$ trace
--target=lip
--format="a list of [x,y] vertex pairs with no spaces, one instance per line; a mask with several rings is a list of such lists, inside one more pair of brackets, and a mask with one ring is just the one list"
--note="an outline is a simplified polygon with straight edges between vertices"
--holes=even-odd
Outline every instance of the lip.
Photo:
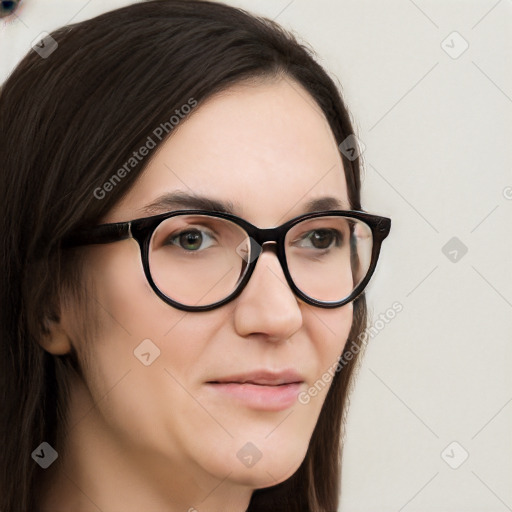
[[246,383],[267,386],[277,386],[285,384],[290,384],[304,381],[304,378],[300,374],[293,370],[289,369],[278,371],[271,371],[263,369],[219,378],[210,380],[208,383],[219,383],[223,384],[228,383],[235,383],[242,384]]
[[296,402],[298,394],[305,380],[297,372],[290,370],[275,372],[260,370],[249,373],[234,375],[213,380],[206,383],[207,387],[215,392],[231,398],[252,409],[271,411],[277,411],[289,408]]

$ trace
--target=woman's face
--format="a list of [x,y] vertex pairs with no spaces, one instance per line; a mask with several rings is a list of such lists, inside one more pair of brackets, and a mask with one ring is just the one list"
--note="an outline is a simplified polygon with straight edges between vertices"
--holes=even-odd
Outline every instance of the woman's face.
[[[252,398],[237,395],[211,382],[255,372],[295,372],[301,381],[298,391],[305,391],[326,373],[341,353],[352,323],[352,304],[329,310],[305,304],[290,291],[274,250],[265,249],[246,288],[234,301],[208,312],[183,312],[166,304],[156,296],[145,279],[138,244],[132,239],[120,242],[86,248],[86,272],[94,287],[98,330],[86,349],[78,347],[81,357],[88,357],[84,369],[86,387],[97,407],[85,420],[97,434],[106,437],[144,471],[172,469],[174,481],[226,481],[253,489],[277,484],[292,475],[302,462],[329,386],[325,386],[306,404],[274,400],[270,389],[267,400],[259,400],[258,389]],[[305,212],[306,204],[315,198],[334,197],[348,210],[349,206],[344,172],[337,144],[320,109],[302,87],[285,79],[258,85],[239,85],[213,97],[184,120],[154,156],[143,175],[103,221],[116,223],[190,206],[186,204],[164,204],[145,209],[167,193],[180,192],[232,203],[235,214],[262,228],[271,228]],[[134,353],[150,352],[141,358],[149,365],[144,365]]]

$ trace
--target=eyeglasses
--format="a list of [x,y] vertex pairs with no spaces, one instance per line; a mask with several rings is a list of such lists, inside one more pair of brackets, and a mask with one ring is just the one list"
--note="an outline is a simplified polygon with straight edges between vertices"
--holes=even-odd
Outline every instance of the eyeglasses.
[[64,240],[64,246],[70,247],[93,244],[103,244],[133,238],[138,242],[145,276],[154,292],[167,304],[184,311],[206,311],[222,306],[237,297],[248,283],[265,244],[273,244],[287,282],[295,294],[306,303],[323,308],[341,307],[359,296],[368,283],[376,267],[382,241],[389,235],[391,219],[357,211],[324,211],[300,215],[277,227],[261,229],[232,214],[200,210],[181,210],[125,222],[105,224],[74,232]]

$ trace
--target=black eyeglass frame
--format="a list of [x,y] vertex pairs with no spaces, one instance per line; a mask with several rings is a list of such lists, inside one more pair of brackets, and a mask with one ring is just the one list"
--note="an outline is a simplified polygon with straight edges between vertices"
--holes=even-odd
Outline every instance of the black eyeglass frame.
[[[276,246],[276,253],[288,284],[296,296],[308,304],[324,308],[333,308],[340,307],[356,299],[362,292],[370,280],[375,270],[383,240],[388,236],[391,226],[391,219],[356,210],[332,210],[309,213],[298,216],[277,227],[271,228],[259,228],[234,214],[205,210],[178,210],[148,217],[123,222],[104,224],[79,230],[66,237],[63,241],[63,247],[73,247],[96,244],[104,244],[134,238],[139,245],[144,272],[149,284],[158,297],[171,306],[184,311],[195,312],[212,310],[229,302],[241,294],[253,273],[262,250],[250,261],[243,277],[233,292],[227,297],[213,304],[197,306],[187,306],[175,301],[160,291],[152,278],[149,263],[149,248],[152,235],[161,222],[171,217],[183,215],[202,215],[229,220],[246,231],[249,236],[262,247],[266,243],[273,242]],[[285,252],[285,238],[288,231],[297,224],[303,221],[326,216],[348,217],[359,220],[368,225],[372,233],[372,253],[369,267],[365,277],[354,289],[350,295],[340,301],[319,301],[304,294],[295,284],[290,274]]]

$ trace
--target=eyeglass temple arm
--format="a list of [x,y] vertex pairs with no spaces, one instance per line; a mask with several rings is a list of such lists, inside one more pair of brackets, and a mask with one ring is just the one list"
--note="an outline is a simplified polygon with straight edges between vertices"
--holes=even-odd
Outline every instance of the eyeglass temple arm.
[[71,247],[83,245],[98,244],[104,244],[127,239],[132,237],[131,228],[131,222],[122,222],[118,223],[112,223],[81,230],[74,232],[63,240],[63,247]]

